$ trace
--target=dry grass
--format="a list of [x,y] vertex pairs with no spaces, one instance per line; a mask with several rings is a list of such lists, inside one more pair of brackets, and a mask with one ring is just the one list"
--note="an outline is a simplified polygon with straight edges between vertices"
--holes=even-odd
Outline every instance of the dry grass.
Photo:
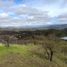
[[28,45],[13,45],[8,48],[1,45],[0,46],[0,67],[67,67],[67,63],[65,63],[63,59],[66,58],[67,58],[67,57],[64,56],[63,53],[59,53],[59,52],[54,54],[53,60],[51,63],[46,57],[44,48],[40,45],[35,45],[31,44],[33,45],[30,44]]

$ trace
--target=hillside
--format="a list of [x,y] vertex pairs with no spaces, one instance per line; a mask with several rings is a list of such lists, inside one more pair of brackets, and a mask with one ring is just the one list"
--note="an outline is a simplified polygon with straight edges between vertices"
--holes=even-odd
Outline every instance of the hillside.
[[55,53],[55,55],[53,57],[53,61],[51,62],[47,59],[45,53],[44,52],[44,48],[40,45],[32,45],[34,44],[30,45],[32,44],[26,45],[16,45],[15,43],[15,45],[8,48],[5,47],[0,44],[0,67],[67,67],[67,59],[66,61],[67,57],[67,56],[66,56],[62,53],[57,52],[59,53]]
[[67,32],[66,31],[67,29],[63,29],[58,30],[54,29],[49,29],[47,30],[38,30],[32,31],[34,30],[30,31],[29,30],[25,31],[27,30],[23,31],[15,31],[17,30],[13,31],[15,30],[12,31],[0,30],[0,67],[67,67],[67,41],[62,40],[59,38],[67,35]]

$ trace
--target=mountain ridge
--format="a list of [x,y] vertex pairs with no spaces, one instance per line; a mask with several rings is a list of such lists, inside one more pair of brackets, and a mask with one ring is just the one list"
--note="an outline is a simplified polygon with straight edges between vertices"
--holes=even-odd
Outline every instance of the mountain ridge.
[[38,27],[25,27],[27,28],[23,27],[0,27],[0,30],[40,30],[45,29],[43,30],[50,29],[62,29],[67,28],[67,24],[57,24],[55,25],[42,25]]

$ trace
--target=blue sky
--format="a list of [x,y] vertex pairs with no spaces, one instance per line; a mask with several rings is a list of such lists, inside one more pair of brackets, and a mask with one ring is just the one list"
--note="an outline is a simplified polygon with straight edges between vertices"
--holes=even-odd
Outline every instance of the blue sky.
[[67,0],[0,0],[0,27],[11,27],[9,26],[18,27],[35,27],[44,25],[44,26],[48,25],[57,24],[67,24]]

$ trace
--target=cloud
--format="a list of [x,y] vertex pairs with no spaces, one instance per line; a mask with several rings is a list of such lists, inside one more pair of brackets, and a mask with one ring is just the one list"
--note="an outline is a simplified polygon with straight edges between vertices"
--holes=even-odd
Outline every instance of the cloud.
[[[19,4],[21,5],[17,5],[5,10],[5,13],[0,14],[0,20],[1,26],[5,26],[3,25],[8,26],[26,26],[24,25],[28,26],[26,25],[30,26],[33,25],[31,26],[39,25],[43,24],[41,25],[45,24],[43,25],[47,24],[48,21],[49,23],[49,17],[46,11],[44,11],[44,12],[35,8],[30,7],[25,4]],[[13,16],[9,16],[11,15],[8,13],[12,12],[16,15]]]
[[67,13],[64,13],[60,15],[57,17],[57,19],[59,22],[59,23],[63,24],[67,24]]
[[8,14],[6,13],[0,13],[0,17],[2,18],[3,17],[8,17]]
[[[32,18],[31,20],[33,21],[33,19],[35,20],[39,20],[37,21],[42,20],[47,20],[49,17],[47,11],[42,11],[35,8],[30,7],[24,4],[22,5],[20,5],[15,7],[10,10],[11,12],[11,10],[18,15],[28,15],[30,20],[30,18]],[[33,18],[31,17],[33,17],[35,18]]]
[[0,0],[0,8],[9,8],[10,7],[14,4],[14,0]]
[[[64,13],[67,12],[67,8],[66,5],[64,5],[64,7],[62,7],[63,4],[66,4],[67,2],[66,0],[34,0],[33,2],[32,0],[23,0],[24,1],[24,3],[19,3],[19,4],[15,3],[15,0],[5,0],[4,2],[3,0],[0,0],[0,9],[2,9],[4,11],[0,12],[0,27],[4,26],[4,27],[8,27],[8,26],[20,27],[21,25],[22,27],[26,26],[27,27],[27,26],[50,25],[50,24],[55,24],[55,20],[58,20],[58,22],[57,22],[59,24],[59,23],[67,23],[66,21],[67,21],[66,19],[67,19],[67,16],[66,17]],[[56,17],[57,16],[57,18],[54,20],[54,17]],[[54,22],[52,22],[51,20],[54,20]],[[18,0],[17,2],[19,2]],[[30,3],[32,3],[32,5]],[[36,3],[34,4],[34,3]],[[39,5],[41,5],[39,6]],[[22,1],[22,0],[21,0]],[[28,4],[27,3],[28,3]],[[29,4],[30,4],[30,5]],[[62,15],[63,14],[63,15]]]

